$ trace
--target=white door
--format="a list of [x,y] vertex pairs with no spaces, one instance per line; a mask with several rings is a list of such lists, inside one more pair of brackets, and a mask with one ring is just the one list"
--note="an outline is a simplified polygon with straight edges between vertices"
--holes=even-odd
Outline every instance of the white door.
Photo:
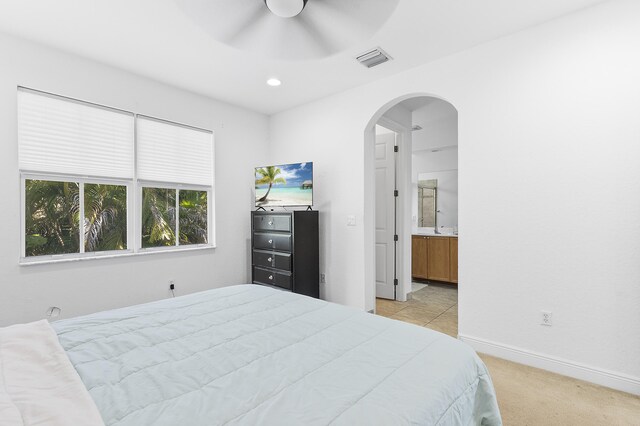
[[388,299],[395,299],[395,243],[394,239],[395,231],[395,206],[396,198],[394,194],[395,186],[395,154],[394,149],[396,141],[396,134],[392,132],[376,135],[375,156],[375,194],[376,248],[375,252],[376,258],[376,297]]

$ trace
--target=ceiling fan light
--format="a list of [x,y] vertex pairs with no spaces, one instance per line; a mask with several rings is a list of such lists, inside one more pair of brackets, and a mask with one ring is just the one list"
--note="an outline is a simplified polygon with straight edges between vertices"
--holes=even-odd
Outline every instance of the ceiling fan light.
[[285,18],[289,18],[297,16],[304,8],[308,0],[264,0],[266,5],[273,14],[280,17]]

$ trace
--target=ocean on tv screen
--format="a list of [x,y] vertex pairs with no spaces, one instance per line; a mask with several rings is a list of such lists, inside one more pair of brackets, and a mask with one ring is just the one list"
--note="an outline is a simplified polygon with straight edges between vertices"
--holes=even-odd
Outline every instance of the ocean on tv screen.
[[313,203],[313,163],[297,163],[271,166],[259,167],[255,169],[255,205],[258,207],[273,206],[311,206]]

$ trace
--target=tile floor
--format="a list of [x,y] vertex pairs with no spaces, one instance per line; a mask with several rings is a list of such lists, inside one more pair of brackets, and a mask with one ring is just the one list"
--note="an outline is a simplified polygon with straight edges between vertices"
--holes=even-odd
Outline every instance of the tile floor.
[[458,298],[456,285],[431,283],[427,285],[414,282],[411,299],[406,302],[401,302],[382,299],[377,299],[376,306],[376,313],[383,316],[422,326],[456,337],[458,332]]

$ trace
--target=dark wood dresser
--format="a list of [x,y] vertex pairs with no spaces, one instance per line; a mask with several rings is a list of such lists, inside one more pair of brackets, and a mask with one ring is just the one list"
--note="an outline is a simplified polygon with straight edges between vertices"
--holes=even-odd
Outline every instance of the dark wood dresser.
[[284,289],[309,296],[319,298],[319,244],[318,211],[307,211],[276,212],[264,211],[252,211],[252,282],[258,284],[264,284]]

